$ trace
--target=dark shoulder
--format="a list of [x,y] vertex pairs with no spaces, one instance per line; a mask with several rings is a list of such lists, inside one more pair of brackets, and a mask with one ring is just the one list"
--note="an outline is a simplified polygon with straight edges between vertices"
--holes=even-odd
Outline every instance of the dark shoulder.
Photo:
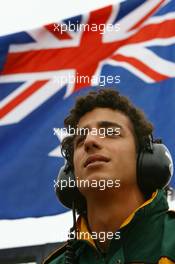
[[175,218],[175,210],[168,210],[168,212],[166,213],[168,213],[170,217]]
[[175,211],[173,210],[168,210],[166,216],[166,224],[171,226],[171,224],[174,228],[175,226],[174,227],[175,222]]
[[50,254],[42,263],[43,264],[49,264],[53,263],[54,264],[54,260],[58,260],[59,257],[61,261],[61,259],[66,250],[67,243],[66,241],[63,245]]
[[[164,249],[166,249],[166,253],[167,252],[175,258],[175,234],[174,236],[175,228],[175,211],[171,210],[167,211],[164,224],[164,228],[163,232],[164,236],[163,245],[164,245]],[[167,242],[168,240],[168,244]]]

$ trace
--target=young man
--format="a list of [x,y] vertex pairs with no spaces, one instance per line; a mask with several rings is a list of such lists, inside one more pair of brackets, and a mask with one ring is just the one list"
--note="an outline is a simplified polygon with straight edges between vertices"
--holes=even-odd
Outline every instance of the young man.
[[65,127],[72,127],[80,131],[72,136],[65,139],[62,144],[62,150],[67,161],[68,169],[76,180],[78,195],[67,194],[68,203],[74,200],[74,209],[77,209],[80,215],[76,223],[76,239],[72,240],[72,244],[59,249],[43,263],[53,264],[70,263],[78,263],[82,264],[91,263],[106,263],[110,264],[125,263],[131,263],[170,264],[175,263],[175,213],[168,210],[167,200],[163,188],[159,188],[161,185],[154,183],[146,188],[147,180],[156,176],[150,171],[145,180],[145,185],[141,179],[141,175],[139,159],[142,152],[146,151],[144,147],[152,144],[150,137],[153,130],[152,124],[147,120],[142,112],[131,104],[131,102],[125,97],[120,95],[116,90],[106,89],[102,89],[97,91],[91,92],[87,95],[78,99],[74,108],[70,111],[70,115],[65,120]]

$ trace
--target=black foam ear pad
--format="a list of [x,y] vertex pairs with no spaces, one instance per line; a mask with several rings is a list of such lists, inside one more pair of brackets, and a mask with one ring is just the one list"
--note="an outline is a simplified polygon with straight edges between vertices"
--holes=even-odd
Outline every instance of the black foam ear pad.
[[74,175],[68,165],[67,164],[62,167],[61,168],[58,175],[57,180],[55,184],[55,191],[57,196],[59,200],[64,206],[69,208],[72,209],[73,203],[74,200],[75,204],[75,208],[79,211],[83,211],[85,208],[86,203],[85,199],[76,186],[76,181]]
[[173,163],[171,155],[168,149],[164,144],[156,143],[152,143],[152,151],[147,151],[145,150],[140,152],[138,156],[137,163],[137,178],[138,184],[140,188],[143,192],[150,192],[150,193],[156,190],[157,189],[161,189],[166,187],[170,181],[173,174]]

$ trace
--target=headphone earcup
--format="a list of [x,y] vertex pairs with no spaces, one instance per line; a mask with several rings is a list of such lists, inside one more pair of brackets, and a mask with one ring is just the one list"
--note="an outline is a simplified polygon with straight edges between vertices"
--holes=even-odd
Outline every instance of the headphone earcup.
[[153,149],[152,153],[148,151],[141,151],[138,156],[137,163],[137,178],[138,184],[140,188],[143,192],[150,192],[150,193],[156,190],[157,189],[161,189],[166,187],[170,181],[173,174],[173,163],[171,155],[167,147],[163,144],[157,143],[153,143]]
[[85,209],[85,203],[86,205],[85,199],[76,186],[76,183],[74,175],[71,170],[67,170],[66,165],[62,167],[61,168],[58,175],[56,184],[55,185],[55,190],[57,197],[62,204],[66,207],[72,209],[73,201],[75,202],[75,206],[78,211],[81,211]]

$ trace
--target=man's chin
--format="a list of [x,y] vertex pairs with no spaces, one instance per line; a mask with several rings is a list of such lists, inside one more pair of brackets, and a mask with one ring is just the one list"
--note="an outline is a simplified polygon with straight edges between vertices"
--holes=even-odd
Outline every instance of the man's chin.
[[91,181],[89,182],[94,183],[94,181],[107,180],[109,176],[107,172],[106,174],[104,170],[102,171],[89,171],[84,175],[83,179],[86,180]]
[[109,179],[107,174],[98,172],[98,173],[93,172],[92,174],[92,172],[85,175],[84,179],[77,182],[77,186],[82,192],[86,192],[91,191],[89,192],[96,191],[105,191],[107,186],[107,182]]

